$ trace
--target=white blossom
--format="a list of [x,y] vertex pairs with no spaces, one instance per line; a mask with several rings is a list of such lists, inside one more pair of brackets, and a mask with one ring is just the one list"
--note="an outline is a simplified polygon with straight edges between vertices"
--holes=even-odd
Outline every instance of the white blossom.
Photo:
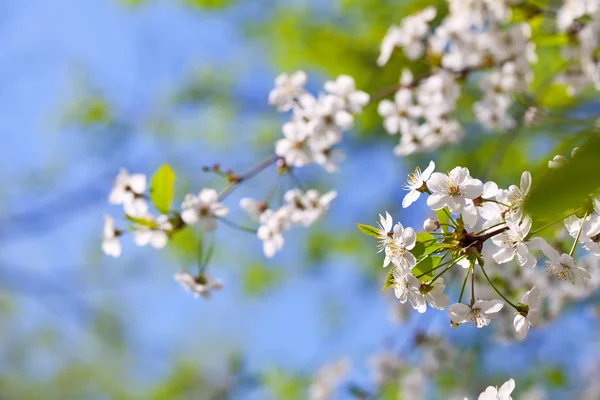
[[120,231],[115,228],[115,223],[113,218],[108,215],[104,215],[104,225],[102,243],[102,249],[104,253],[115,258],[120,256],[121,252],[121,245],[119,239]]
[[387,267],[390,262],[401,271],[409,271],[416,265],[416,260],[414,256],[410,251],[416,245],[416,233],[413,229],[409,227],[405,229],[402,224],[398,222],[394,227],[392,238],[386,243],[385,250],[386,255],[383,266]]
[[478,400],[512,400],[511,394],[515,387],[515,383],[513,379],[511,379],[504,383],[500,388],[492,386],[487,387],[485,391],[478,396]]
[[473,322],[477,328],[481,328],[490,324],[491,320],[492,320],[489,314],[497,313],[503,308],[504,304],[498,300],[477,300],[471,307],[461,303],[456,303],[450,306],[448,310],[448,314],[451,322],[457,325],[468,322]]
[[229,211],[227,207],[220,203],[217,192],[213,189],[206,188],[201,190],[198,196],[190,194],[186,195],[182,204],[182,208],[181,219],[187,224],[194,224],[199,223],[202,230],[207,231],[215,230],[217,225],[216,218],[226,216]]
[[117,205],[123,205],[125,213],[133,217],[137,217],[148,212],[148,208],[147,203],[143,196],[147,185],[147,180],[145,175],[141,174],[128,174],[128,171],[124,168],[122,168],[115,180],[113,188],[109,196],[109,203]]
[[172,230],[173,227],[169,220],[168,216],[162,215],[154,219],[151,215],[142,217],[146,220],[153,223],[150,225],[146,225],[136,224],[133,236],[134,242],[139,246],[144,246],[150,243],[153,248],[160,249],[165,247],[168,240],[168,236],[167,232]]
[[345,75],[341,75],[334,81],[329,81],[325,82],[324,87],[326,91],[342,99],[345,108],[353,113],[358,113],[362,112],[363,107],[367,105],[369,101],[369,96],[365,91],[356,90],[355,81],[351,76]]
[[399,299],[401,303],[405,303],[407,300],[411,302],[412,307],[420,313],[424,313],[426,311],[427,307],[425,300],[425,296],[420,292],[421,284],[418,279],[409,273],[405,273],[401,270],[395,268],[393,272],[394,283],[393,285],[395,296]]
[[551,259],[546,262],[546,267],[548,271],[559,279],[577,285],[582,285],[583,283],[591,278],[590,273],[583,268],[576,265],[574,259],[567,254],[562,253],[560,256]]
[[188,272],[179,272],[174,275],[174,279],[187,291],[195,298],[197,298],[201,296],[207,299],[211,297],[211,291],[222,289],[223,283],[219,280],[214,280],[210,278],[204,273],[194,276]]
[[307,80],[307,74],[303,71],[296,71],[290,75],[283,73],[278,76],[275,81],[275,87],[269,94],[269,104],[273,105],[279,111],[287,111],[291,109],[295,100],[304,93],[304,86]]
[[432,193],[427,200],[427,205],[434,210],[438,210],[447,206],[452,213],[461,214],[466,204],[466,200],[471,200],[480,196],[483,192],[483,185],[481,181],[471,177],[467,168],[456,167],[447,175],[440,173],[433,173],[427,182],[427,186]]
[[422,173],[419,167],[416,167],[412,173],[408,175],[406,183],[403,185],[403,189],[410,191],[404,198],[402,202],[402,207],[407,208],[420,197],[423,187],[428,180],[431,176],[435,168],[435,163],[431,160],[428,166]]
[[539,287],[535,286],[522,297],[521,303],[527,306],[527,310],[524,312],[519,312],[515,315],[513,323],[516,333],[516,337],[520,340],[526,338],[530,326],[538,325],[541,309],[540,311],[541,302]]

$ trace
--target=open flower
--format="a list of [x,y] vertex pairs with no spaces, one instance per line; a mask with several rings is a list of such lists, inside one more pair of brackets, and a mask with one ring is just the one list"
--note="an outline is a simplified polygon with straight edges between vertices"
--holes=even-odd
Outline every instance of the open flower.
[[497,263],[502,264],[511,261],[516,255],[518,264],[523,267],[535,267],[537,263],[537,258],[529,250],[541,250],[547,257],[552,258],[556,256],[557,252],[542,238],[537,237],[526,240],[528,234],[531,228],[531,218],[527,218],[517,225],[510,225],[506,231],[492,238],[492,241],[495,245],[500,247],[500,250],[493,254],[493,258]]
[[404,273],[398,269],[393,270],[394,284],[394,290],[395,296],[399,299],[401,303],[405,303],[407,300],[411,302],[412,307],[420,313],[424,313],[427,308],[424,295],[420,291],[421,284],[418,279],[409,273]]
[[[162,215],[154,219],[155,225],[151,226],[145,225],[136,225],[133,234],[134,242],[139,246],[143,246],[150,244],[156,249],[164,248],[166,246],[168,238],[167,231],[173,230],[173,227],[169,220],[168,216]],[[148,216],[145,219],[152,221],[152,216]]]
[[104,253],[115,258],[120,256],[121,252],[121,245],[119,240],[120,232],[115,226],[114,219],[108,215],[104,215],[104,224],[102,244],[102,249]]
[[341,75],[334,81],[329,81],[325,82],[324,87],[326,91],[341,98],[344,102],[345,107],[351,112],[356,113],[360,113],[365,105],[369,102],[369,96],[365,91],[356,90],[355,81],[351,76],[345,75]]
[[304,86],[307,80],[307,74],[303,71],[297,71],[291,74],[283,73],[278,76],[275,81],[275,87],[269,94],[269,104],[273,105],[279,111],[287,111],[291,109],[294,103],[294,100],[304,93]]
[[500,311],[504,305],[500,300],[478,300],[472,305],[468,306],[461,303],[456,303],[450,306],[448,310],[448,314],[451,322],[458,325],[464,323],[472,321],[478,329],[488,325],[492,320],[489,315]]
[[136,217],[146,213],[148,210],[148,206],[146,200],[142,197],[147,186],[147,179],[145,175],[141,174],[129,174],[125,168],[122,168],[115,180],[113,188],[109,196],[109,203],[118,205],[122,204],[124,208],[125,213],[131,216]]
[[444,283],[443,278],[439,278],[434,283],[429,285],[429,291],[425,294],[425,298],[430,306],[434,308],[439,310],[443,310],[447,306],[449,302],[449,297],[444,293],[445,287]]
[[521,174],[520,187],[513,185],[510,186],[507,193],[507,201],[510,203],[511,207],[505,217],[508,225],[512,225],[519,224],[524,219],[531,219],[523,213],[523,208],[531,187],[531,175],[527,170]]
[[438,210],[447,206],[452,213],[457,214],[461,214],[466,204],[466,200],[471,200],[480,196],[483,192],[483,183],[479,180],[471,178],[468,168],[456,167],[447,175],[440,173],[433,173],[427,182],[427,186],[432,194],[427,200],[427,205],[434,210]]
[[199,223],[202,230],[209,231],[216,229],[216,217],[222,217],[228,214],[228,208],[219,202],[217,192],[213,189],[208,189],[206,188],[201,190],[198,196],[195,196],[190,194],[186,195],[182,204],[182,210],[181,219],[187,224],[192,224]]
[[485,391],[478,396],[478,400],[512,400],[511,394],[515,387],[515,383],[513,379],[510,379],[501,386],[500,388],[492,386],[487,387]]
[[590,273],[583,268],[576,265],[574,259],[567,254],[563,254],[557,257],[553,258],[546,262],[546,266],[547,270],[561,280],[569,282],[575,285],[579,285],[583,283],[587,280],[591,279]]
[[527,307],[527,310],[523,312],[518,312],[514,319],[513,323],[516,333],[516,337],[520,340],[526,338],[530,326],[537,325],[539,321],[541,301],[539,288],[536,285],[523,296],[521,303]]
[[383,266],[387,267],[391,261],[401,271],[409,272],[416,265],[416,259],[410,251],[415,246],[416,240],[416,233],[413,229],[409,227],[405,229],[401,223],[398,223],[394,226],[392,238],[386,243],[385,250],[386,255]]
[[409,174],[406,182],[403,186],[404,189],[410,191],[404,198],[402,202],[402,208],[407,208],[408,207],[419,198],[423,190],[423,187],[428,180],[431,176],[435,167],[435,163],[431,160],[428,166],[422,173],[419,167],[416,167],[414,171],[410,174]]
[[188,272],[179,272],[174,275],[174,279],[187,291],[195,298],[197,298],[201,296],[207,299],[211,297],[211,292],[214,290],[218,290],[223,287],[223,283],[219,280],[214,280],[210,278],[204,273],[199,274],[198,276],[194,276]]

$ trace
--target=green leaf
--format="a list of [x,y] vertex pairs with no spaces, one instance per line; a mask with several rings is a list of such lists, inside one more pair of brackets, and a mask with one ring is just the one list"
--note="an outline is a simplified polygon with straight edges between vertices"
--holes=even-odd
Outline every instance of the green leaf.
[[533,42],[538,46],[561,46],[565,45],[569,43],[569,39],[568,35],[564,34],[554,34],[550,35],[537,36],[533,38]]
[[378,237],[379,235],[379,231],[377,228],[367,225],[361,224],[357,224],[357,226],[361,232],[369,236]]
[[161,213],[166,214],[170,211],[171,204],[174,194],[174,190],[175,174],[169,164],[164,164],[158,168],[152,178],[150,186],[150,199],[154,205]]
[[424,232],[418,232],[415,247],[410,251],[416,258],[420,258],[425,255],[430,254],[444,246],[437,241],[437,240],[434,236],[428,233]]
[[155,221],[142,218],[135,217],[125,214],[126,219],[138,225],[153,228],[157,227],[157,225]]
[[598,156],[600,152],[600,137],[591,137],[585,144],[581,146],[575,157],[571,159],[562,168],[552,169],[544,168],[545,171],[533,176],[533,184],[525,204],[525,212],[531,215],[534,220],[553,220],[569,211],[580,208],[591,194],[597,193],[600,188],[600,174],[596,173],[600,164]]
[[445,208],[435,211],[439,224],[440,222],[442,232],[446,233],[447,231],[448,233],[448,226],[447,226],[450,222],[449,214],[449,210],[446,206]]
[[422,281],[431,280],[437,271],[431,271],[432,269],[437,267],[440,263],[443,257],[428,256],[418,262],[412,270],[412,274],[416,277],[427,272],[428,273],[420,277],[419,276],[419,281],[424,282]]
[[385,281],[384,285],[381,290],[381,291],[385,291],[387,288],[391,287],[394,283],[394,279],[393,274],[395,267],[392,265],[389,269],[388,274]]

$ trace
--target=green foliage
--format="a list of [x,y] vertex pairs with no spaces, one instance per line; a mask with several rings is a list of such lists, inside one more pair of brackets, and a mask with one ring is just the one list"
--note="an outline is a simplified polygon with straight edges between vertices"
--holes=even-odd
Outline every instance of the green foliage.
[[176,178],[175,174],[169,164],[162,164],[153,175],[150,185],[150,199],[156,208],[163,214],[169,214],[171,204],[174,194],[174,183]]
[[273,369],[262,375],[262,383],[271,394],[273,399],[301,400],[306,398],[306,390],[308,382],[306,379],[278,369]]
[[443,247],[437,240],[434,236],[428,233],[424,232],[418,232],[417,234],[416,243],[414,247],[410,252],[418,259],[423,256],[430,254]]
[[199,8],[208,9],[220,9],[235,3],[236,0],[183,0],[184,3],[191,6]]
[[198,247],[200,242],[200,235],[191,226],[187,226],[173,233],[169,241],[169,249],[173,251],[173,253],[185,263],[188,264],[197,262],[197,252],[199,251]]
[[447,231],[448,233],[448,226],[447,226],[450,222],[449,211],[448,206],[444,208],[435,212],[437,217],[438,222],[440,223],[442,232],[446,233]]
[[381,290],[382,291],[384,291],[388,288],[393,286],[394,284],[394,278],[393,274],[395,269],[395,266],[392,265],[392,266],[388,268],[388,273],[385,280],[384,284]]
[[544,376],[546,381],[549,386],[556,387],[564,387],[567,382],[567,377],[564,370],[559,367],[553,367],[544,371]]
[[525,205],[526,212],[532,215],[535,220],[553,220],[571,210],[575,210],[585,205],[586,199],[592,194],[597,193],[600,188],[600,174],[595,173],[600,165],[598,157],[600,153],[600,138],[593,136],[582,145],[576,155],[565,166],[555,169],[543,168],[533,178],[533,183],[528,200]]
[[135,224],[138,225],[151,228],[152,229],[157,227],[157,225],[155,221],[146,219],[145,218],[135,217],[125,214],[125,218]]
[[422,274],[426,274],[418,278],[421,282],[428,281],[432,279],[436,272],[431,270],[439,265],[443,257],[428,256],[418,262],[412,270],[412,274],[415,276],[418,276]]
[[262,263],[256,263],[245,266],[242,271],[243,276],[242,279],[244,292],[249,295],[256,296],[264,294],[265,292],[281,283],[284,277],[284,273],[279,269],[270,268]]

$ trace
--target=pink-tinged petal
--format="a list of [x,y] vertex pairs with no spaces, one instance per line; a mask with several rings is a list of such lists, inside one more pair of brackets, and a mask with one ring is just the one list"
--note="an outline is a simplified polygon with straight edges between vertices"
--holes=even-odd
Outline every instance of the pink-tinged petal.
[[436,172],[432,173],[428,181],[427,182],[427,186],[429,190],[435,193],[438,192],[440,187],[444,187],[446,184],[448,180],[448,176],[442,173]]
[[488,301],[480,300],[476,302],[475,306],[478,306],[481,310],[483,312],[486,314],[490,314],[498,312],[504,307],[504,303],[502,301],[498,300],[490,300]]
[[529,192],[531,185],[531,175],[528,171],[524,171],[521,176],[520,184],[520,188],[523,193],[526,194]]
[[422,193],[416,190],[411,190],[404,198],[402,202],[402,206],[403,208],[407,208],[419,198],[421,194]]
[[461,193],[465,198],[470,199],[474,199],[482,195],[483,191],[483,185],[481,181],[477,179],[466,179],[463,183],[461,187]]
[[416,233],[413,228],[409,227],[402,232],[402,240],[406,248],[409,250],[413,248],[416,242]]
[[444,195],[438,194],[431,194],[427,199],[427,205],[433,210],[439,210],[445,207],[447,204],[448,197]]
[[460,324],[468,321],[471,317],[471,308],[466,305],[459,303],[455,303],[449,307],[448,311],[448,315],[451,321],[457,324]]

